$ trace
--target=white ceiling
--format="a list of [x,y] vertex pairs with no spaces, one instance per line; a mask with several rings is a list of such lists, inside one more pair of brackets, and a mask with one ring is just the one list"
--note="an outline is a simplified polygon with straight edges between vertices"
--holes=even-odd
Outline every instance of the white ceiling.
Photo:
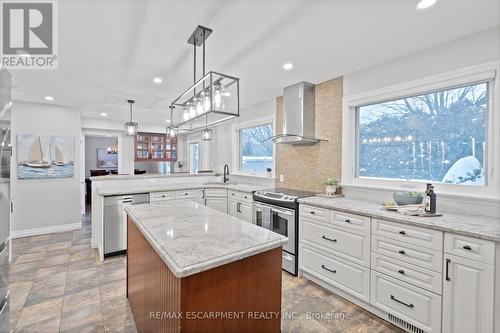
[[[347,73],[424,49],[499,25],[500,21],[500,5],[498,0],[439,0],[434,7],[421,11],[415,9],[417,0],[181,0],[174,1],[116,0],[59,0],[59,69],[50,71],[14,71],[14,100],[42,102],[45,95],[55,96],[55,103],[80,108],[84,117],[99,118],[100,112],[106,112],[109,119],[125,121],[128,116],[127,98],[136,98],[134,121],[165,124],[169,102],[192,84],[193,74],[192,46],[185,42],[199,23],[215,30],[207,42],[207,69],[241,77],[241,106],[245,107],[280,95],[283,87],[301,80],[317,83]],[[284,62],[294,62],[294,69],[286,73],[282,68]],[[151,79],[156,76],[164,78],[161,85],[154,84]]]

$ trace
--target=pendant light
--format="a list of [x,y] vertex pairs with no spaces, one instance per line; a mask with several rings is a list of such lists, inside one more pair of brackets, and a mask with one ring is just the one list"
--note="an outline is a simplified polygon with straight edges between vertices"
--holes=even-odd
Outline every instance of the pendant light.
[[[205,72],[205,58],[206,40],[214,32],[210,29],[199,25],[190,36],[187,42],[193,46],[194,62],[193,85],[173,101],[170,105],[179,107],[174,112],[171,118],[171,126],[179,131],[188,132],[202,129],[202,133],[206,133],[207,138],[212,137],[207,127],[239,116],[239,78],[213,71]],[[202,48],[202,77],[197,80],[197,48]],[[210,118],[210,122],[206,121]]]
[[118,142],[114,143],[109,147],[107,149],[107,153],[110,154],[118,154]]
[[135,102],[135,100],[127,100],[130,106],[130,121],[125,123],[125,134],[128,136],[134,136],[137,134],[138,130],[138,123],[133,122],[132,119],[132,109],[133,105]]
[[201,134],[202,140],[207,141],[213,140],[212,139],[212,137],[213,131],[206,126],[208,126],[207,115],[205,124],[206,123],[205,127],[201,132]]
[[[171,111],[170,114],[170,124],[166,129],[166,136],[168,140],[172,140],[176,138],[177,136],[178,131],[177,130],[172,124],[172,120],[173,110],[176,108],[172,105],[169,107]],[[183,111],[186,112],[187,112],[187,110]]]

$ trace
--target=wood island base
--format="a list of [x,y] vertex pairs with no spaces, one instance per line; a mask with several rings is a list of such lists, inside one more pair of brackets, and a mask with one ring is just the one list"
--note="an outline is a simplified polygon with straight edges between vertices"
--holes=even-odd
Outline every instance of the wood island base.
[[205,271],[182,278],[176,277],[129,218],[127,224],[127,295],[137,328],[140,333],[165,332],[217,332],[234,333],[255,332],[280,332],[281,316],[281,278],[282,274],[281,263],[281,247]]

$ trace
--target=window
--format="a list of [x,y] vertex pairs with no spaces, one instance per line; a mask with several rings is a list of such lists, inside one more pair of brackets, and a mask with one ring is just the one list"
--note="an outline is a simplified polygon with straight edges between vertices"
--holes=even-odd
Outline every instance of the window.
[[364,106],[357,106],[356,111],[357,145],[357,177],[362,178],[406,179],[437,182],[437,183],[486,186],[486,175],[485,168],[487,156],[487,135],[489,82],[481,82],[427,93]]
[[190,144],[190,173],[197,173],[199,168],[199,146],[198,142],[195,142]]
[[239,129],[239,171],[245,173],[265,173],[267,168],[273,168],[273,144],[271,138],[273,134],[272,124],[265,124],[257,126]]

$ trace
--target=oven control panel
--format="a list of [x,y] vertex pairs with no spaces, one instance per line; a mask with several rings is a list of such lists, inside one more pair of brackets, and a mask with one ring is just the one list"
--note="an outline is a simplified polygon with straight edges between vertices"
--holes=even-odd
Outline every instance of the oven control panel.
[[295,196],[289,195],[282,193],[269,192],[267,191],[259,190],[255,192],[254,191],[254,196],[258,197],[277,201],[294,202],[298,198]]

